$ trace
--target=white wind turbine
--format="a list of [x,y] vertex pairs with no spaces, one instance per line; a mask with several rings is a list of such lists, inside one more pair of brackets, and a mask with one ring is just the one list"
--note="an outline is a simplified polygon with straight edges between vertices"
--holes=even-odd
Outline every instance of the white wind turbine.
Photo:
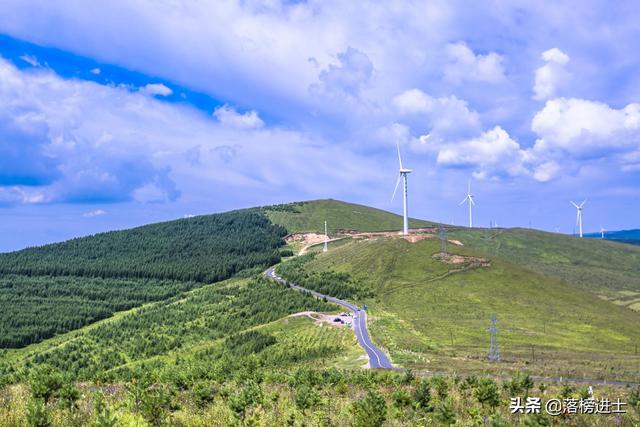
[[582,238],[583,236],[583,232],[582,215],[583,207],[587,200],[586,199],[579,205],[578,205],[572,201],[571,200],[571,204],[577,209],[577,214],[576,223],[579,227],[579,237]]
[[407,175],[413,171],[403,167],[400,151],[399,145],[397,142],[397,149],[399,164],[399,173],[393,194],[391,200],[393,201],[399,185],[401,180],[403,181],[403,235],[408,235],[408,210],[407,199],[408,195],[407,193],[408,189],[407,182]]
[[474,200],[474,196],[471,194],[470,181],[469,179],[468,184],[468,191],[466,196],[459,205],[461,205],[468,201],[469,205],[469,228],[473,227],[472,216],[472,208],[475,204]]
[[601,235],[601,239],[605,239],[605,232],[607,231],[602,225],[600,228]]

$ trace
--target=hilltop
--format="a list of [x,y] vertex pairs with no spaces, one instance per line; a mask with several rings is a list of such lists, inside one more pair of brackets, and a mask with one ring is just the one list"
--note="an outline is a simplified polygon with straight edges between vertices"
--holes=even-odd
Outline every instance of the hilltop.
[[[282,205],[268,206],[263,209],[271,221],[286,228],[289,233],[300,233],[309,232],[324,233],[324,221],[327,221],[329,233],[334,234],[341,230],[349,230],[366,232],[379,231],[398,230],[402,223],[402,216],[378,209],[356,204],[328,199],[294,203]],[[433,226],[433,222],[410,218],[410,228]]]

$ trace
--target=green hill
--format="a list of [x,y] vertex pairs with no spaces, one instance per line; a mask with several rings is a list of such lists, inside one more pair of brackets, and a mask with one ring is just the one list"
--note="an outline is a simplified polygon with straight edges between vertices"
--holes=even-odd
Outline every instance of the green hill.
[[640,247],[593,239],[581,239],[564,235],[525,229],[502,229],[496,230],[470,229],[457,229],[449,232],[449,237],[463,241],[466,247],[472,248],[486,255],[496,256],[532,270],[563,281],[629,308],[640,310]]
[[[316,279],[319,287],[328,274],[347,274],[346,286],[358,285],[373,292],[373,297],[359,300],[369,306],[374,340],[388,350],[394,362],[406,367],[431,370],[490,371],[508,372],[525,369],[557,376],[586,376],[615,377],[639,380],[637,347],[640,343],[640,313],[613,304],[587,291],[589,286],[577,287],[571,283],[586,274],[580,271],[580,266],[593,270],[610,281],[598,287],[598,292],[618,292],[622,288],[638,291],[640,287],[626,281],[636,273],[635,250],[604,243],[604,249],[590,246],[602,242],[588,242],[534,232],[516,230],[501,233],[504,249],[500,248],[497,254],[479,250],[484,239],[482,230],[449,232],[450,237],[460,239],[465,246],[449,245],[449,252],[464,257],[452,264],[432,257],[440,251],[440,242],[434,238],[412,243],[400,238],[383,238],[351,241],[319,254],[302,266],[309,288]],[[497,365],[487,362],[489,324],[492,313],[497,315],[503,363]],[[552,257],[556,257],[563,253],[567,265],[554,271]],[[621,272],[609,271],[601,263],[608,258],[618,258],[612,268],[624,268]],[[582,251],[588,246],[592,255],[587,261]],[[523,235],[528,244],[518,244]]]
[[[361,205],[332,200],[317,200],[267,207],[263,208],[271,221],[286,228],[289,233],[310,232],[324,233],[324,221],[327,221],[329,233],[333,234],[339,230],[374,231],[401,230],[402,226],[402,216],[385,211]],[[410,218],[409,224],[411,228],[433,226],[432,222]]]
[[[605,242],[587,241],[524,230],[449,230],[449,238],[460,240],[465,246],[449,243],[449,251],[457,257],[438,258],[440,243],[433,235],[412,243],[392,233],[351,237],[331,242],[328,253],[316,252],[280,263],[287,233],[322,232],[325,219],[332,235],[342,230],[371,231],[400,230],[401,216],[331,199],[241,210],[180,220],[82,238],[0,255],[0,391],[0,425],[370,425],[372,417],[386,418],[386,425],[433,425],[455,418],[460,425],[480,425],[484,417],[497,426],[541,421],[525,416],[514,420],[506,402],[525,391],[523,376],[512,381],[456,377],[421,378],[409,373],[363,370],[364,354],[351,330],[334,324],[332,317],[342,308],[268,279],[261,274],[266,267],[280,262],[279,272],[306,286],[368,305],[372,339],[387,350],[397,366],[422,370],[509,375],[516,372],[640,381],[636,346],[640,341],[640,313],[632,310],[638,289],[637,248]],[[487,363],[489,318],[497,314],[501,363]],[[544,395],[578,397],[587,391],[547,383]],[[634,391],[598,386],[598,397],[632,399]],[[580,425],[595,425],[587,415],[573,420]],[[429,227],[431,222],[412,220],[411,227]],[[601,416],[597,422],[614,423],[614,416]],[[635,422],[630,414],[624,421]]]

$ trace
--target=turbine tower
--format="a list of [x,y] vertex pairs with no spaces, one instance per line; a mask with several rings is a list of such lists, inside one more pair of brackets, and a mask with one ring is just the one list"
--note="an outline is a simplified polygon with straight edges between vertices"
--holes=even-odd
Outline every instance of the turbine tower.
[[605,232],[607,231],[602,225],[600,228],[601,235],[601,239],[605,239]]
[[327,221],[324,221],[324,229],[325,233],[324,238],[324,243],[323,252],[327,252],[328,250],[328,242],[327,225]]
[[471,194],[470,183],[470,179],[468,182],[468,191],[466,196],[459,205],[461,205],[468,201],[469,205],[469,227],[471,228],[473,227],[472,216],[472,206],[475,205],[474,198],[475,197]]
[[393,201],[399,185],[401,180],[403,181],[403,235],[408,235],[408,202],[407,198],[408,196],[407,175],[413,171],[403,167],[400,151],[399,145],[397,142],[397,149],[399,164],[399,174],[397,179],[395,188],[392,196],[391,201]]
[[580,205],[578,205],[572,201],[571,202],[572,205],[577,209],[577,213],[576,224],[579,228],[579,237],[582,238],[583,236],[583,232],[582,215],[583,207],[586,202],[586,198]]

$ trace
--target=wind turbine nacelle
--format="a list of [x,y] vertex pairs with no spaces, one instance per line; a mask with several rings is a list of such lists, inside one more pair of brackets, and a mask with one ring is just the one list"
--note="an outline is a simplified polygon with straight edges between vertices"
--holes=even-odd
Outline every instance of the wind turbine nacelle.
[[401,174],[406,173],[410,173],[414,171],[410,169],[400,169],[400,171],[399,171]]

